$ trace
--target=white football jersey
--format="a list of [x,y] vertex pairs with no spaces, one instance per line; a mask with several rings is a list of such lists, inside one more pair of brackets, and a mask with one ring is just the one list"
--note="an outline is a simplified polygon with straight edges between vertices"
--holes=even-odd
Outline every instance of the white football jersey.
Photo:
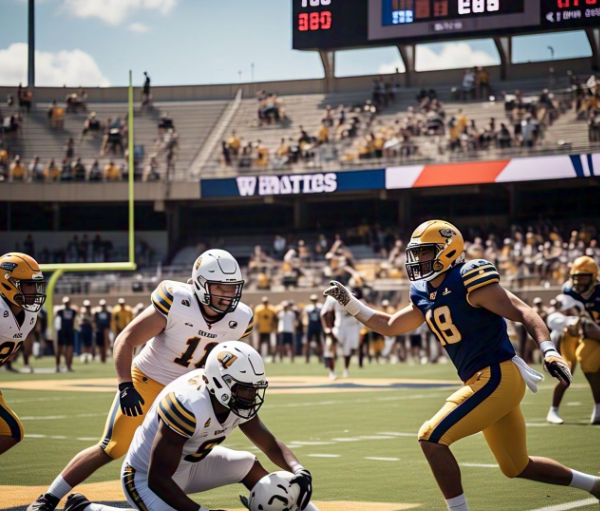
[[28,336],[34,328],[37,320],[37,314],[23,309],[25,316],[22,324],[20,327],[8,303],[4,298],[0,296],[0,366],[4,364],[18,349],[21,344]]
[[335,336],[340,331],[350,331],[355,329],[359,331],[362,328],[360,322],[345,309],[345,307],[332,297],[328,296],[321,310],[321,316],[323,316],[329,312],[333,312],[335,316],[333,331]]
[[207,456],[214,447],[222,443],[237,426],[248,421],[239,417],[231,412],[225,422],[221,424],[215,414],[208,391],[202,378],[204,370],[198,369],[182,376],[168,385],[158,396],[145,418],[142,425],[137,429],[127,455],[127,463],[137,471],[148,473],[152,448],[159,426],[159,420],[165,423],[174,431],[187,439],[184,445],[181,460],[175,475],[188,469],[190,464],[200,462]]
[[240,302],[234,313],[226,314],[219,322],[208,324],[205,320],[191,285],[173,281],[163,281],[152,294],[151,299],[156,309],[167,318],[167,324],[163,332],[151,339],[133,361],[133,365],[150,378],[164,385],[168,384],[187,372],[204,366],[208,354],[215,345],[228,341],[243,340],[251,334],[254,322],[252,309]]

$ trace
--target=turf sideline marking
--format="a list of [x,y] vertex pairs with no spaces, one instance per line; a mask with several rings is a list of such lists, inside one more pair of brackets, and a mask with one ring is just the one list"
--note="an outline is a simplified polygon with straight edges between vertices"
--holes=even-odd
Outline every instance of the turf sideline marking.
[[536,509],[530,511],[566,511],[591,505],[598,504],[598,500],[594,498],[589,499],[581,500],[568,503],[551,506]]
[[323,458],[337,458],[341,457],[341,455],[335,454],[309,454],[306,456],[310,457]]
[[396,458],[378,457],[366,457],[363,459],[375,461],[394,462],[400,461],[400,458]]
[[20,420],[25,421],[32,421],[41,420],[45,421],[54,420],[61,420],[73,418],[86,418],[93,417],[106,416],[106,413],[89,413],[87,414],[65,415],[43,416],[30,416],[20,417]]
[[460,466],[468,467],[483,468],[499,468],[499,465],[495,464],[489,464],[469,463],[459,463]]

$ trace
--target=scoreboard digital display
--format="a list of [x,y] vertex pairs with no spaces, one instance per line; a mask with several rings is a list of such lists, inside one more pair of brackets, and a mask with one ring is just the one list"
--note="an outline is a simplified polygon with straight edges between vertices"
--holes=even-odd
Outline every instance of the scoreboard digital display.
[[430,42],[438,40],[458,39],[534,33],[544,31],[596,27],[600,26],[600,0],[293,0],[293,48],[303,50],[357,48],[361,47]]

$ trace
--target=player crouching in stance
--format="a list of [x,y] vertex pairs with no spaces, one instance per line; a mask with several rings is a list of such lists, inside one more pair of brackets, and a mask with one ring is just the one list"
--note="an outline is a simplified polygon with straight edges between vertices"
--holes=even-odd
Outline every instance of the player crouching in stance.
[[[252,333],[253,317],[251,309],[240,301],[244,283],[238,263],[232,255],[222,250],[208,250],[197,259],[193,267],[192,278],[187,284],[171,281],[163,281],[151,295],[152,305],[135,318],[117,337],[114,349],[114,361],[119,383],[119,388],[107,419],[104,433],[100,442],[76,455],[43,495],[28,507],[28,511],[53,511],[61,499],[100,468],[126,454],[136,430],[142,423],[145,415],[165,386],[194,369],[203,367],[211,350],[220,343],[247,338]],[[134,349],[147,342],[145,348],[133,359]]]
[[402,335],[419,327],[425,321],[443,346],[457,369],[464,386],[450,397],[438,413],[423,425],[419,433],[419,442],[451,511],[469,511],[462,487],[460,469],[449,447],[460,439],[482,432],[502,471],[509,478],[515,477],[585,490],[600,499],[600,478],[578,472],[549,459],[529,456],[527,451],[525,422],[520,407],[527,385],[535,392],[542,377],[518,358],[508,337],[505,319],[521,322],[540,347],[550,374],[568,385],[572,379],[568,367],[556,350],[543,320],[529,307],[499,284],[500,276],[492,263],[480,259],[463,263],[464,239],[456,227],[444,221],[435,220],[424,223],[415,230],[407,249],[407,273],[412,282],[409,306],[393,315],[375,311],[354,298],[344,286],[336,282],[324,292],[340,302],[348,311],[369,328],[386,336]]
[[[0,366],[10,360],[34,329],[36,324],[37,314],[41,309],[46,299],[45,290],[46,284],[38,263],[30,256],[20,253],[9,253],[0,257]],[[0,455],[7,451],[22,440],[24,433],[22,424],[5,402],[0,391]]]
[[[236,451],[220,446],[237,426],[274,464],[297,475],[289,482],[299,486],[298,502],[289,508],[317,510],[310,502],[312,491],[312,477],[288,448],[271,433],[258,417],[267,386],[264,363],[256,350],[242,342],[233,341],[221,344],[209,354],[205,369],[198,369],[178,378],[162,391],[136,432],[121,472],[122,487],[128,502],[135,509],[142,511],[208,511],[187,496],[241,481],[250,491],[268,473],[252,453]],[[90,503],[83,495],[73,494],[67,500],[66,511],[117,511],[117,508]]]

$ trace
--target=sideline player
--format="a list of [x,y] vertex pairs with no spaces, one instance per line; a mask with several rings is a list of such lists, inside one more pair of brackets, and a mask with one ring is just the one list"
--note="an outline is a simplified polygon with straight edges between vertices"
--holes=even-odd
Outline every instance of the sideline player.
[[423,223],[415,230],[407,249],[406,269],[412,284],[410,292],[410,305],[391,316],[369,308],[352,296],[348,289],[335,281],[324,293],[333,297],[350,313],[370,328],[388,336],[399,335],[412,330],[426,322],[444,347],[457,369],[464,386],[450,397],[435,416],[424,423],[419,432],[419,441],[445,499],[448,509],[454,511],[468,511],[458,464],[449,447],[458,440],[482,432],[504,475],[552,484],[580,488],[600,499],[600,478],[570,469],[551,459],[529,456],[526,444],[526,426],[520,407],[527,384],[533,391],[542,377],[517,357],[507,334],[505,318],[522,323],[543,352],[546,366],[552,376],[569,384],[572,379],[568,367],[556,350],[544,322],[530,307],[500,285],[500,276],[493,264],[481,258],[463,263],[464,240],[457,228],[445,221],[434,220]]
[[[152,305],[130,323],[117,338],[114,348],[114,360],[119,384],[119,388],[107,420],[103,436],[99,443],[77,454],[44,494],[28,507],[28,511],[52,511],[61,499],[100,468],[125,454],[136,430],[143,422],[144,416],[164,387],[178,377],[196,368],[203,367],[210,352],[216,345],[222,342],[247,338],[252,333],[253,317],[251,309],[240,301],[244,283],[238,263],[232,255],[222,250],[208,250],[197,259],[193,268],[192,279],[187,284],[171,281],[163,281],[152,294]],[[132,361],[134,349],[147,342],[145,348]]]
[[[318,511],[310,501],[312,494],[312,475],[300,463],[291,450],[271,433],[258,416],[268,384],[266,379],[264,363],[256,350],[243,342],[227,342],[212,351],[208,357],[205,369],[198,369],[180,377],[163,390],[148,413],[142,425],[136,432],[121,471],[121,479],[123,490],[129,504],[139,511],[208,511],[187,496],[226,485],[243,483],[249,491],[268,473],[254,455],[248,452],[236,451],[220,446],[237,427],[277,466],[296,475],[290,484],[298,484],[300,489],[297,505],[301,510]],[[66,511],[117,511],[117,508],[90,503],[83,495],[73,494],[67,502]]]
[[[6,254],[0,257],[0,367],[12,357],[34,329],[36,325],[37,315],[46,300],[44,277],[37,262],[31,257],[25,254],[16,252]],[[22,424],[5,402],[0,391],[0,455],[7,451],[22,440],[24,433]]]
[[321,362],[323,350],[323,328],[321,322],[321,314],[322,306],[318,301],[318,296],[314,294],[310,296],[310,304],[306,305],[303,310],[303,321],[306,326],[306,334],[304,346],[304,352],[306,360],[306,363],[310,363],[311,350],[311,346],[314,341],[315,347],[315,353]]
[[[349,369],[352,355],[358,350],[361,327],[359,322],[341,305],[332,297],[328,296],[321,310],[321,314],[324,330],[326,337],[331,338],[340,345],[344,359],[344,365],[343,378],[349,377]],[[328,357],[330,364],[330,377],[335,380],[334,361],[335,355],[332,357]],[[362,289],[356,288],[352,291],[356,297],[356,300],[362,300]]]
[[600,424],[600,283],[598,279],[598,266],[590,256],[582,256],[575,260],[570,271],[570,279],[563,287],[563,293],[582,303],[587,314],[581,321],[581,340],[577,348],[575,355],[592,390],[595,405],[591,418],[591,424]]

